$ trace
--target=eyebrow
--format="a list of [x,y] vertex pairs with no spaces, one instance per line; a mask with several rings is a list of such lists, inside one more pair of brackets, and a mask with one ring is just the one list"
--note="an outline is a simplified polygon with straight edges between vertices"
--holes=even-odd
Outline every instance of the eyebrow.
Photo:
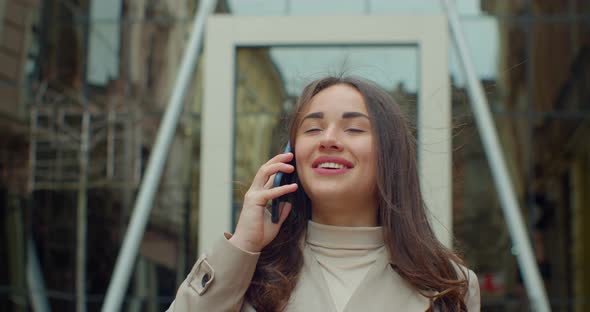
[[324,115],[322,112],[315,112],[313,113],[307,114],[307,115],[303,117],[302,122],[307,119],[323,119]]
[[368,116],[362,113],[358,112],[344,112],[342,116],[343,119],[355,118],[362,117],[369,119],[370,119]]
[[[345,119],[355,118],[362,117],[369,119],[370,119],[367,115],[359,112],[345,112],[342,114],[342,118]],[[324,117],[324,113],[322,112],[313,112],[303,117],[302,121],[303,121],[307,119],[323,119]]]

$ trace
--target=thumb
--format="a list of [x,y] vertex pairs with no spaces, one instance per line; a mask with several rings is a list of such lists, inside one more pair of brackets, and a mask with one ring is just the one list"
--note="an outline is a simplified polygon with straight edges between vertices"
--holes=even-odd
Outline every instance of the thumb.
[[279,226],[281,226],[288,216],[292,208],[292,204],[289,202],[282,202],[279,204],[280,208],[279,211],[281,211],[281,214],[279,218]]

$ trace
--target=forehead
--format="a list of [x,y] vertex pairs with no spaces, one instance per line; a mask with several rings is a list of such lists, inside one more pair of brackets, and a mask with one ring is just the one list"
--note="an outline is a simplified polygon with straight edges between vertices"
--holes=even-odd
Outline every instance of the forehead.
[[337,85],[331,86],[321,91],[313,97],[304,112],[304,114],[315,112],[323,112],[327,114],[332,112],[336,113],[345,112],[359,112],[367,114],[367,110],[365,102],[360,92],[352,86],[345,84],[339,84]]

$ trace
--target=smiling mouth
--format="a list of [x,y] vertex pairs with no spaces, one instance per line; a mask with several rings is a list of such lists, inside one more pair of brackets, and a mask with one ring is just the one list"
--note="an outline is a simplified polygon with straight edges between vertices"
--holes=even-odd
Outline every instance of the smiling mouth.
[[317,168],[328,169],[345,169],[348,167],[342,164],[331,162],[325,162],[327,163],[322,163],[317,166]]
[[328,161],[324,161],[326,162],[321,162],[314,167],[313,170],[315,173],[321,176],[337,176],[345,174],[351,170],[353,166],[351,165],[343,164],[338,162]]

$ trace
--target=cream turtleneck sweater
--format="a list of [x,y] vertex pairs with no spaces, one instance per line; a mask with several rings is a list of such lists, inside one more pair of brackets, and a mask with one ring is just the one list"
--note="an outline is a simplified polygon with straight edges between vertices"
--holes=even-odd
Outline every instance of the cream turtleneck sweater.
[[387,257],[383,238],[382,227],[346,227],[325,225],[309,221],[307,229],[306,242],[310,248],[313,256],[319,264],[324,277],[326,281],[337,311],[342,311],[352,295],[378,257]]

